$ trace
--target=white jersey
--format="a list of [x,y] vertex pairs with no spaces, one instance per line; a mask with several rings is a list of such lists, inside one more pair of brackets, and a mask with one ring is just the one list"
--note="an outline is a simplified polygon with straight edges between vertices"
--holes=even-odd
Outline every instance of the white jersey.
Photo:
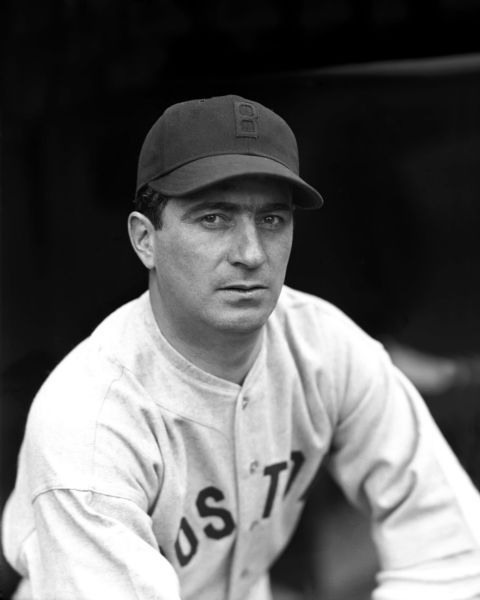
[[16,600],[265,600],[269,598],[268,570],[291,536],[300,515],[308,488],[324,459],[351,501],[369,513],[381,567],[374,597],[378,600],[453,600],[480,597],[480,497],[441,436],[418,393],[390,361],[384,349],[328,302],[285,287],[264,331],[261,349],[242,386],[209,374],[185,359],[163,338],[153,317],[148,292],[114,312],[52,372],[33,402],[20,455],[17,482],[4,514],[4,543],[7,559],[23,577],[15,596]]

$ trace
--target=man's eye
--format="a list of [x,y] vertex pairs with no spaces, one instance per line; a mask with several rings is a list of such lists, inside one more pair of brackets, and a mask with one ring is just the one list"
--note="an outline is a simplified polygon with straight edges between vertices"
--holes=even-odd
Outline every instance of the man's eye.
[[262,219],[262,223],[268,227],[272,228],[276,228],[282,226],[285,221],[281,216],[277,215],[265,215]]
[[200,222],[204,225],[208,227],[220,227],[226,225],[226,218],[219,214],[207,214],[200,217]]

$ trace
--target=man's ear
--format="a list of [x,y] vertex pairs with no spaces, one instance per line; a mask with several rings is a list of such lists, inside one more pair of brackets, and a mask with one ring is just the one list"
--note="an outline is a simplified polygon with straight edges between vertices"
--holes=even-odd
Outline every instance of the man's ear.
[[134,211],[128,216],[128,230],[129,236],[133,249],[147,269],[152,269],[154,266],[154,240],[155,228],[149,219],[140,212]]

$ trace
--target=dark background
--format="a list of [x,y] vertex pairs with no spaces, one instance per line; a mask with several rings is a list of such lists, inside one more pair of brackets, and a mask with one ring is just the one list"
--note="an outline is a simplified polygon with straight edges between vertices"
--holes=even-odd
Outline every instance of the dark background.
[[[2,499],[13,484],[16,454],[29,404],[38,386],[55,363],[115,307],[143,291],[147,276],[129,247],[125,226],[134,190],[136,157],[146,131],[169,103],[190,98],[235,93],[260,101],[286,118],[298,136],[303,176],[321,191],[326,201],[324,210],[297,215],[296,243],[288,273],[288,284],[320,295],[337,304],[373,335],[397,340],[433,354],[470,357],[480,353],[480,112],[480,4],[472,0],[250,0],[234,1],[8,0],[0,8],[1,88],[1,287],[0,322]],[[480,404],[478,388],[468,387],[427,401],[476,483],[480,483]]]

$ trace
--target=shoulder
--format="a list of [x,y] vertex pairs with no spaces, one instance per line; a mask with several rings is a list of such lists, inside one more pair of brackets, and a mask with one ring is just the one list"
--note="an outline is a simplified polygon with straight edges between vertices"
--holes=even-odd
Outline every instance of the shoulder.
[[330,302],[315,296],[284,286],[276,308],[269,324],[272,334],[288,346],[289,351],[295,358],[296,364],[305,363],[325,374],[335,388],[351,379],[358,380],[361,374],[374,377],[377,370],[387,358],[383,346],[371,337],[341,310]]
[[110,388],[122,380],[126,380],[125,374],[130,361],[129,356],[136,353],[140,343],[133,344],[131,329],[138,331],[138,317],[140,298],[124,305],[105,318],[88,337],[71,350],[51,372],[41,387],[33,402],[30,419],[39,418],[47,412],[51,421],[55,421],[56,417],[75,422],[81,415],[85,418],[92,418],[97,415],[102,403],[109,393]]
[[[149,302],[147,292],[140,297],[121,306],[105,318],[93,331],[90,335],[70,351],[53,370],[42,385],[34,404],[51,403],[50,408],[59,410],[66,405],[71,404],[80,396],[91,399],[90,403],[83,400],[81,407],[84,412],[92,402],[94,411],[98,408],[97,404],[104,398],[112,384],[122,379],[134,379],[136,365],[142,362],[142,355],[152,351],[145,314],[148,310]],[[134,377],[126,378],[125,373],[129,373]]]
[[364,331],[347,315],[338,307],[326,300],[316,296],[284,286],[280,295],[278,303],[273,315],[274,319],[285,327],[294,327],[309,339],[327,340],[333,336],[335,339],[342,338],[352,341],[356,339],[369,343],[374,340]]
[[[54,370],[42,386],[32,404],[27,424],[23,453],[23,460],[31,478],[31,493],[35,495],[47,489],[62,488],[97,490],[126,497],[139,502],[138,482],[152,475],[145,471],[144,463],[149,462],[147,457],[157,446],[152,431],[154,407],[149,396],[130,367],[135,360],[137,342],[131,337],[138,334],[139,308],[136,301],[126,304],[106,318],[90,336],[70,352]],[[151,482],[143,482],[140,487],[148,488]],[[132,333],[131,327],[138,333]]]

